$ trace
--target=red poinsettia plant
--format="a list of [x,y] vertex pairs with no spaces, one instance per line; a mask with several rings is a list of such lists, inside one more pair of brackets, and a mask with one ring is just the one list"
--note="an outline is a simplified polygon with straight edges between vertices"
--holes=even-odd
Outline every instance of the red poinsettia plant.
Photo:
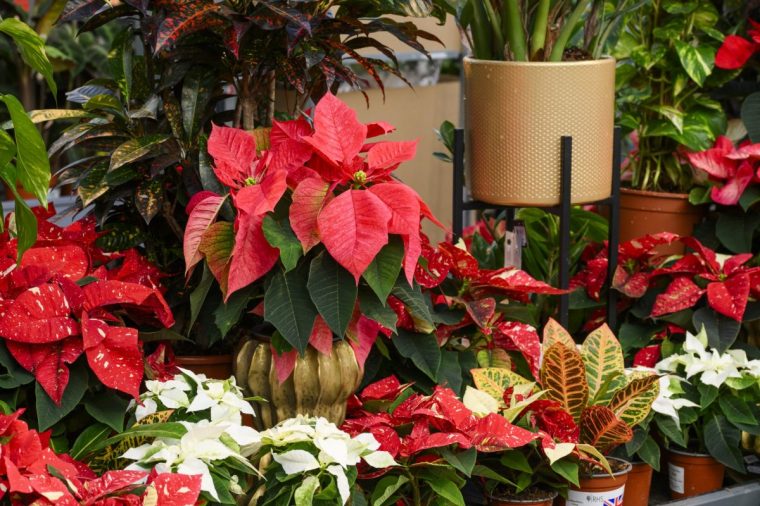
[[[737,338],[741,322],[746,319],[748,305],[760,297],[760,267],[754,266],[752,254],[720,255],[692,237],[682,237],[668,233],[660,233],[633,240],[620,245],[619,260],[612,287],[623,295],[620,307],[625,309],[636,330],[642,337],[639,348],[649,343],[650,337],[659,340],[683,335],[685,330],[698,331],[703,325],[708,328],[712,346],[721,350],[727,349]],[[591,259],[574,280],[574,288],[583,287],[590,298],[597,300],[604,296],[600,291],[606,280],[607,252],[605,248],[595,258]],[[656,248],[679,241],[689,249],[682,255],[665,255]],[[639,365],[649,364],[660,354],[657,347],[646,347],[638,356]]]
[[465,477],[472,475],[476,452],[486,453],[499,452],[528,444],[538,437],[534,433],[511,424],[503,417],[495,413],[485,417],[478,417],[463,404],[451,389],[437,385],[430,396],[414,392],[411,384],[403,384],[393,375],[368,386],[350,401],[348,417],[341,428],[353,436],[369,431],[380,444],[380,450],[388,451],[399,465],[379,470],[360,468],[359,483],[367,490],[372,490],[373,498],[386,493],[388,498],[407,498],[405,504],[427,504],[429,499],[442,495],[456,504],[464,504],[460,490],[465,483]]
[[184,506],[196,504],[201,492],[201,475],[194,476],[166,473],[162,474],[120,470],[107,472],[99,477],[85,464],[75,460],[65,454],[56,454],[50,446],[50,434],[30,430],[27,424],[19,419],[24,410],[19,410],[11,414],[0,414],[0,450],[3,457],[0,461],[0,501],[16,505],[32,504],[42,506],[50,505],[75,506],[135,506],[149,503],[158,506]]
[[[90,373],[105,387],[137,397],[143,376],[143,355],[137,327],[144,325],[170,327],[174,318],[160,290],[161,273],[136,251],[107,254],[96,245],[98,234],[93,220],[82,220],[62,228],[49,221],[55,210],[36,209],[40,222],[37,242],[16,262],[17,241],[6,233],[0,236],[0,335],[4,352],[0,354],[0,361],[18,384],[4,386],[17,387],[28,379],[35,379],[41,390],[37,395],[38,418],[44,401],[39,396],[48,397],[59,414],[73,409],[85,393]],[[82,365],[77,367],[77,377],[72,381],[71,366],[81,358]]]
[[[359,362],[363,363],[381,327],[361,309],[370,305],[384,308],[391,291],[415,291],[414,274],[422,245],[420,222],[423,215],[434,219],[416,192],[393,177],[393,170],[416,154],[416,142],[371,141],[374,137],[391,132],[393,127],[383,123],[362,124],[354,111],[330,93],[315,106],[313,117],[274,123],[266,150],[247,131],[214,125],[208,142],[214,173],[228,193],[221,195],[205,191],[194,196],[188,206],[189,219],[183,243],[188,276],[202,259],[216,279],[226,300],[264,298],[254,311],[277,331],[272,340],[281,379],[288,376],[297,354],[310,345],[328,354],[334,338],[349,338]],[[226,218],[223,209],[230,205]]]

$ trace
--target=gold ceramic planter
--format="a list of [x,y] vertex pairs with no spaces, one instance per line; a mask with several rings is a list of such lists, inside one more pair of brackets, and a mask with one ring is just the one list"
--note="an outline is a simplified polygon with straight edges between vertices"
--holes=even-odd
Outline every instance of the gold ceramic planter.
[[574,62],[505,62],[464,58],[467,183],[475,199],[498,205],[557,205],[560,198],[560,156],[561,136],[573,136],[573,156],[572,203],[590,202],[608,197],[611,191],[614,121],[615,60],[611,58]]
[[294,370],[290,377],[282,384],[278,381],[269,342],[250,339],[241,345],[235,357],[234,372],[238,384],[245,389],[247,395],[264,398],[270,402],[252,402],[255,411],[254,428],[264,430],[298,414],[324,417],[338,425],[344,421],[346,413],[346,402],[351,394],[358,388],[363,375],[350,344],[344,341],[334,342],[331,356],[322,354],[309,346],[304,356],[297,358]]

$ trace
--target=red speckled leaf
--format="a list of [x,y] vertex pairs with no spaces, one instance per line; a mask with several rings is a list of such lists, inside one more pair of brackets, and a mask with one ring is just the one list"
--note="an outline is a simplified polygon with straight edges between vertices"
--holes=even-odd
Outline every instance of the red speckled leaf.
[[[725,275],[730,276],[735,273],[746,270],[742,268],[743,265],[753,258],[754,255],[750,253],[744,254],[738,254],[726,259],[723,263],[723,271]],[[746,272],[749,274],[751,271]]]
[[479,275],[480,270],[478,262],[469,252],[450,243],[441,243],[438,248],[450,257],[451,271],[458,279],[471,279]]
[[638,351],[634,356],[633,365],[635,367],[641,366],[642,367],[654,368],[661,356],[660,345],[659,343],[654,345],[646,346]]
[[443,432],[439,432],[431,434],[424,435],[416,437],[408,436],[402,444],[401,452],[401,456],[410,456],[429,449],[446,447],[456,445],[461,449],[466,449],[472,446],[469,438],[463,434],[456,432],[447,433]]
[[165,299],[159,291],[139,284],[112,280],[92,282],[83,288],[85,301],[83,306],[84,310],[89,312],[93,309],[116,305],[129,309],[137,310],[140,315],[148,314],[156,319],[165,327],[171,327],[174,323],[174,317]]
[[165,473],[159,475],[153,480],[151,484],[156,490],[158,495],[156,506],[184,506],[196,504],[198,500],[201,490],[201,475],[195,475],[173,474]]
[[584,275],[583,284],[589,297],[595,301],[599,301],[601,297],[601,291],[607,279],[607,270],[609,262],[607,258],[596,258],[588,262],[584,271],[583,272]]
[[237,218],[236,225],[235,243],[232,252],[232,259],[230,265],[227,298],[236,291],[247,286],[268,273],[279,259],[279,250],[272,247],[266,239],[262,229],[263,215],[254,216],[244,213],[240,213]]
[[738,163],[734,160],[727,157],[734,149],[733,142],[728,138],[724,136],[719,136],[715,143],[715,147],[699,152],[687,152],[686,156],[690,164],[695,168],[703,171],[715,178],[719,180],[723,180],[735,173]]
[[516,448],[528,444],[539,436],[532,432],[509,423],[504,417],[495,413],[491,413],[485,417],[478,420],[476,427],[472,434],[472,444],[481,452],[495,452],[502,451],[509,448]]
[[0,337],[13,341],[39,344],[57,342],[70,336],[79,335],[79,325],[70,317],[71,309],[62,289],[56,284],[49,283],[28,289],[20,294],[6,309],[4,304],[0,309],[5,308],[4,313],[0,315]]
[[214,171],[218,179],[224,184],[232,188],[240,188],[244,186],[248,178],[253,176],[253,166],[257,158],[256,145],[253,136],[244,130],[212,124],[212,131],[209,137],[207,150],[214,160]]
[[215,221],[218,214],[226,198],[209,192],[209,194],[202,200],[194,205],[189,217],[185,230],[183,242],[183,249],[186,266],[185,274],[187,276],[191,273],[194,266],[202,260],[202,255],[199,249],[202,238],[204,234]]
[[158,27],[156,36],[155,51],[157,53],[175,44],[182,37],[198,31],[224,25],[223,19],[215,17],[222,7],[215,2],[195,1],[180,4],[176,9],[172,9],[171,14],[165,17]]
[[689,308],[693,307],[702,296],[704,292],[689,277],[678,277],[670,283],[665,292],[657,296],[653,307],[651,316],[656,317],[677,312]]
[[622,266],[618,264],[613,279],[613,288],[614,288],[627,296],[633,298],[639,298],[643,296],[649,287],[650,280],[653,274],[648,272],[638,272],[630,273]]
[[10,353],[21,366],[33,374],[40,385],[56,404],[60,404],[61,399],[69,380],[69,369],[65,366],[74,362],[83,353],[81,339],[72,337],[59,342],[39,345],[20,343],[9,341],[6,344]]
[[330,356],[332,352],[333,340],[333,333],[322,317],[318,314],[315,319],[312,331],[309,340],[309,344],[322,354]]
[[403,390],[410,386],[410,384],[402,384],[394,374],[383,379],[373,383],[364,388],[364,389],[359,396],[362,401],[373,400],[393,400],[397,398]]
[[367,126],[357,121],[356,112],[331,93],[327,93],[319,102],[315,108],[314,123],[314,134],[303,139],[328,160],[337,165],[351,164],[360,151],[367,135]]
[[142,351],[139,343],[137,330],[132,328],[109,326],[105,321],[97,319],[90,319],[85,311],[82,316],[82,328],[83,346],[91,369],[102,383],[106,386],[126,393],[136,398],[139,396],[139,390],[143,375],[143,360]]
[[[106,279],[140,284],[152,288],[160,288],[163,275],[159,269],[136,250],[132,249],[125,251],[122,264],[118,268],[109,270],[107,273]],[[71,302],[72,298],[67,292],[67,299]]]
[[505,268],[494,271],[483,271],[475,283],[479,285],[506,290],[510,296],[517,298],[521,295],[530,294],[540,294],[561,295],[568,291],[555,288],[541,281],[536,280],[524,271],[512,268]]
[[388,241],[388,224],[392,215],[391,211],[383,201],[371,192],[360,190],[348,190],[329,202],[318,216],[317,223],[321,239],[331,256],[352,274],[357,282],[377,254]]
[[750,290],[750,278],[748,274],[737,274],[721,282],[713,282],[707,285],[707,296],[709,306],[719,313],[735,320],[741,322],[745,311]]
[[307,178],[300,182],[293,193],[292,198],[292,204],[289,211],[289,216],[292,229],[302,245],[305,253],[320,242],[320,238],[317,223],[319,214],[325,204],[332,197],[328,195],[329,185],[319,177],[314,178]]
[[668,232],[662,232],[641,237],[622,243],[619,248],[619,260],[623,262],[630,259],[640,259],[654,254],[653,250],[656,246],[669,244],[679,239],[679,235]]
[[57,274],[75,281],[83,278],[87,275],[90,265],[90,260],[85,250],[81,247],[77,245],[67,245],[36,247],[28,250],[24,253],[20,265],[22,267],[36,265],[44,266],[53,275]]
[[109,495],[119,492],[128,492],[142,480],[147,477],[148,473],[140,471],[117,470],[119,471],[108,471],[101,476],[94,480],[88,481],[83,484],[84,489],[82,506],[87,506],[96,504],[98,500],[104,498]]
[[693,250],[703,260],[704,264],[712,273],[720,273],[720,264],[717,259],[716,253],[703,245],[695,237],[684,237],[680,241]]
[[47,475],[40,474],[38,475],[32,475],[28,477],[30,483],[35,492],[45,498],[49,498],[49,503],[43,502],[41,498],[36,504],[53,504],[57,506],[78,506],[78,501],[74,498],[66,485],[60,479]]
[[510,339],[515,348],[519,350],[528,363],[535,379],[539,378],[541,358],[541,346],[540,339],[535,328],[527,324],[514,321],[506,321],[498,323],[497,328],[499,332]]
[[464,301],[465,308],[468,314],[479,328],[487,335],[491,334],[490,326],[496,309],[496,300],[490,297],[481,299],[468,301]]

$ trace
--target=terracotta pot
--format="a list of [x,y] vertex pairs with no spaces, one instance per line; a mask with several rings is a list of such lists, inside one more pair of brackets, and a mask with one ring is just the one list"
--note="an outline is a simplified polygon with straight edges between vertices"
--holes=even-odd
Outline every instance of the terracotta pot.
[[546,494],[546,499],[499,499],[492,497],[487,497],[487,501],[490,506],[551,506],[558,495],[558,492],[541,491]]
[[252,403],[256,412],[254,427],[261,431],[296,415],[319,416],[324,417],[339,426],[344,420],[346,413],[346,402],[351,394],[359,387],[363,374],[349,343],[342,340],[334,342],[331,355],[324,355],[309,345],[304,356],[298,356],[292,373],[282,384],[278,379],[269,341],[250,339],[241,344],[235,358],[234,369],[237,383],[246,389],[247,394],[264,398],[270,402]]
[[205,374],[207,378],[225,380],[230,378],[233,374],[233,369],[232,365],[233,359],[231,354],[223,355],[193,356],[176,356],[176,362],[178,366],[192,371],[198,374]]
[[614,118],[615,62],[612,58],[589,61],[567,62],[521,62],[493,61],[464,58],[467,184],[475,199],[498,205],[556,205],[560,202],[561,136],[572,136],[572,203],[582,203],[603,199],[611,194],[611,185]]
[[[670,232],[685,236],[691,236],[695,227],[703,218],[705,211],[704,206],[694,206],[688,202],[688,194],[680,194],[652,192],[628,189],[621,189],[620,202],[620,241],[623,242],[650,234],[662,232]],[[671,245],[658,247],[658,251],[663,254],[683,253],[684,247],[679,243]]]
[[725,467],[709,455],[686,452],[670,449],[668,460],[668,469],[671,499],[679,499],[698,495],[721,489],[723,485]]
[[628,476],[625,487],[625,506],[648,506],[653,472],[653,468],[649,465],[643,462],[634,462]]
[[608,457],[608,461],[622,463],[625,467],[611,475],[603,471],[595,473],[589,476],[581,476],[579,481],[580,487],[571,486],[569,491],[567,500],[560,498],[556,501],[560,506],[598,506],[609,503],[622,506],[628,475],[632,468],[631,464],[621,459]]

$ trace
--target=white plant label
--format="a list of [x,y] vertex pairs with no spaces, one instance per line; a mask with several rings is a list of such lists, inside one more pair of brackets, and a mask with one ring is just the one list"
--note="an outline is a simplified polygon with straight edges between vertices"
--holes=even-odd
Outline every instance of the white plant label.
[[681,494],[685,493],[684,476],[684,468],[671,463],[669,466],[669,479],[670,489],[675,492]]
[[520,243],[518,233],[511,231],[506,231],[505,234],[504,244],[505,262],[505,267],[513,267],[516,269],[521,269],[522,246]]
[[568,490],[568,497],[566,502],[566,506],[622,506],[623,502],[625,485],[614,490],[603,492],[588,492],[572,490]]

